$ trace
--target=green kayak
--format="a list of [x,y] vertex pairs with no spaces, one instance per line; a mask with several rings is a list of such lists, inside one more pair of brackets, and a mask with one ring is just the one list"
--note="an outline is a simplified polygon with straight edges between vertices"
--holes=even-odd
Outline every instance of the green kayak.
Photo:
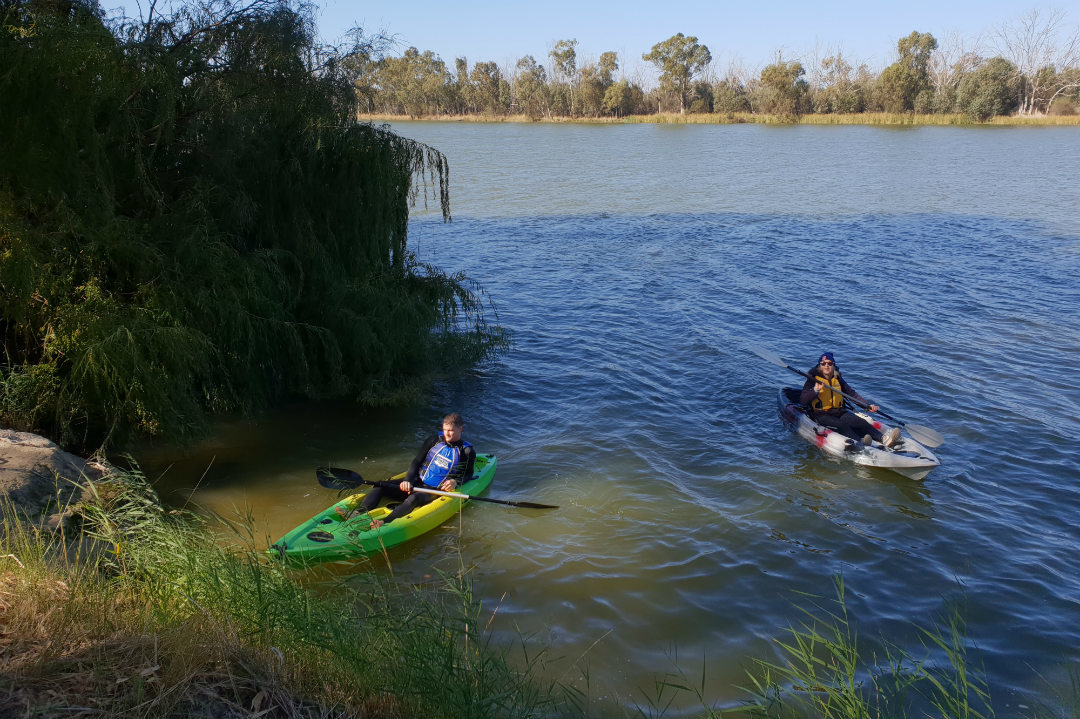
[[[384,505],[365,513],[349,516],[363,499],[365,493],[358,493],[339,501],[287,533],[268,548],[267,552],[293,563],[312,563],[355,558],[380,552],[415,538],[441,525],[455,515],[466,499],[441,496],[398,519],[377,529],[370,529],[371,521],[389,515],[390,509]],[[458,488],[457,492],[473,496],[480,495],[488,489],[493,479],[496,467],[496,456],[488,454],[478,454],[475,460],[473,477]],[[390,479],[403,480],[406,474],[402,473]]]

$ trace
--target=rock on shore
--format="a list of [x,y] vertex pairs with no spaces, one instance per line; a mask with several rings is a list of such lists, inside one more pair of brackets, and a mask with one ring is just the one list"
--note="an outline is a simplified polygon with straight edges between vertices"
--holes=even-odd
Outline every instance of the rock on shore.
[[44,521],[49,528],[56,529],[70,516],[70,508],[82,501],[86,480],[97,480],[108,474],[108,468],[100,462],[79,457],[63,450],[53,442],[36,434],[0,429],[0,495],[5,496],[20,517],[36,524]]

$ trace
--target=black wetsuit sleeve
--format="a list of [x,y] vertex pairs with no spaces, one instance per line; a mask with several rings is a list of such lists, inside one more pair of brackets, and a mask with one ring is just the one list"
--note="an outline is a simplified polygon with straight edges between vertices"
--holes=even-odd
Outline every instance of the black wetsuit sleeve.
[[463,449],[461,460],[463,467],[461,472],[458,476],[458,483],[459,485],[472,479],[474,471],[475,460],[476,456],[475,449],[470,445]]
[[419,475],[420,469],[430,450],[439,440],[438,435],[428,439],[414,458],[406,475],[405,480],[415,485],[420,484]]
[[813,376],[817,368],[815,367],[806,373],[811,376],[805,380],[800,397],[800,403],[807,406],[811,404],[817,396],[817,394],[814,390],[814,386],[816,382]]

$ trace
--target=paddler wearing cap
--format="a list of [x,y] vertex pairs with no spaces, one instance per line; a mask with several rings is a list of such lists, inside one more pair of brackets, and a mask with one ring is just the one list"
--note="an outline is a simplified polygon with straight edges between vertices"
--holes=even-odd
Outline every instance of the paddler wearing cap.
[[878,412],[878,406],[864,399],[844,380],[831,352],[823,352],[816,365],[807,372],[808,377],[802,389],[800,401],[809,408],[810,417],[817,423],[837,431],[850,438],[869,446],[873,442],[879,442],[886,447],[893,447],[901,437],[899,427],[882,432],[858,415],[844,407],[844,393],[855,403],[872,412]]

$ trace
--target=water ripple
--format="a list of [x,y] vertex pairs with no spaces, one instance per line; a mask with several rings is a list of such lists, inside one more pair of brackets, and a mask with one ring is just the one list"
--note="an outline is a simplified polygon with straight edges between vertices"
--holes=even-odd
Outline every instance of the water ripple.
[[[448,152],[457,183],[454,224],[418,212],[409,236],[421,259],[477,280],[497,305],[500,322],[513,332],[514,347],[489,365],[435,387],[428,405],[366,421],[347,409],[298,427],[297,418],[255,426],[245,476],[235,462],[228,482],[266,487],[272,526],[286,529],[328,503],[324,494],[298,500],[294,486],[310,486],[310,468],[331,459],[380,475],[400,467],[438,414],[452,407],[466,414],[468,438],[500,459],[492,495],[559,504],[555,513],[472,506],[453,527],[391,553],[396,578],[421,582],[458,545],[487,609],[499,607],[491,628],[510,641],[519,630],[550,643],[570,681],[588,663],[595,693],[624,699],[673,665],[671,654],[708,659],[708,695],[723,705],[737,701],[748,657],[775,657],[772,639],[801,617],[792,606],[831,592],[832,577],[843,573],[861,638],[883,637],[922,655],[914,622],[924,626],[960,605],[1002,708],[1041,696],[1044,675],[1061,678],[1079,643],[1080,397],[1076,391],[1080,354],[1080,182],[1073,130],[1026,133],[926,129],[894,133],[866,128],[463,127],[424,124],[408,130]],[[850,383],[895,416],[942,432],[941,465],[922,482],[828,458],[781,426],[775,408],[776,387],[803,379],[750,353],[760,344],[805,369],[823,349],[833,349]],[[1056,179],[1052,187],[1002,168],[1036,165]]]

